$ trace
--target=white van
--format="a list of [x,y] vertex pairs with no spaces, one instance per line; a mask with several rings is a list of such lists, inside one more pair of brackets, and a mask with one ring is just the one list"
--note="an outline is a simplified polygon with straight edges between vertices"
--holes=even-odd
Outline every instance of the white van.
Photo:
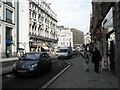
[[72,48],[70,47],[61,47],[59,48],[58,59],[63,58],[68,58],[66,59],[71,58],[72,58]]

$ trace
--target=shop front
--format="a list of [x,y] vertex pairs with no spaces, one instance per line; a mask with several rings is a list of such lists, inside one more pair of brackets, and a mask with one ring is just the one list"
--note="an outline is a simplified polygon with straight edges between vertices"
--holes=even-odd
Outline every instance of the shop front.
[[110,69],[113,71],[115,71],[115,32],[112,30],[111,32],[107,33],[106,40],[107,38],[107,55],[110,59]]
[[12,46],[14,43],[14,41],[10,40],[6,40],[6,54],[7,58],[11,56],[12,56]]
[[14,45],[15,41],[14,43],[12,33],[12,28],[8,27],[6,27],[6,56],[7,58],[11,56],[12,56],[12,45]]
[[104,19],[102,23],[103,30],[105,35],[105,38],[104,36],[106,43],[105,41],[106,49],[105,47],[106,52],[106,56],[109,57],[110,61],[110,67],[111,71],[113,71],[114,73],[115,69],[115,45],[116,47],[115,42],[115,31],[113,27],[113,8],[111,8]]

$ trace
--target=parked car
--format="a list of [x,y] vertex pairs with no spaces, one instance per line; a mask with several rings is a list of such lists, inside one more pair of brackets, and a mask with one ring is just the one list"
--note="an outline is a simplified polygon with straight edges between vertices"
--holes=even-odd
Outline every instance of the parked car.
[[12,70],[15,75],[15,76],[24,75],[33,75],[37,76],[42,75],[40,74],[44,71],[50,70],[51,69],[51,65],[52,63],[49,55],[45,52],[31,52],[33,53],[28,53],[24,54],[24,56],[20,59],[22,60],[18,60],[18,61],[14,63]]

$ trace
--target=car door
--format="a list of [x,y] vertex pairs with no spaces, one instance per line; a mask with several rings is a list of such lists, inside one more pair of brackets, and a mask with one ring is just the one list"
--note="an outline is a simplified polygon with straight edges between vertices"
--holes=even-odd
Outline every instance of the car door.
[[50,57],[47,53],[45,54],[47,62],[47,67],[49,67],[51,63]]
[[41,57],[41,68],[44,69],[46,68],[46,59],[44,54],[42,52]]

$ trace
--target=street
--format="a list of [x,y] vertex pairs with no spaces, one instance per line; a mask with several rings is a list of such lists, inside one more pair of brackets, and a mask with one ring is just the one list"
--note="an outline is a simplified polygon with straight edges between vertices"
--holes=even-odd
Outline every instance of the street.
[[[84,69],[84,58],[79,56],[80,55],[75,55],[71,58],[73,59],[65,60],[57,60],[59,59],[52,60],[52,67],[51,71],[47,72],[43,74],[39,77],[38,78],[30,77],[19,77],[19,78],[14,76],[13,73],[7,74],[2,77],[2,90],[7,90],[11,89],[14,90],[18,89],[23,90],[21,89],[35,90],[39,90],[41,88],[75,88],[104,88],[117,89],[118,85],[118,80],[110,71],[106,70],[101,71],[99,74],[96,74],[94,71],[93,67],[91,63],[90,64],[89,68],[90,70],[89,72],[85,72]],[[69,67],[65,70],[63,70],[67,67]],[[63,71],[62,72],[62,73],[59,72]],[[67,66],[69,66],[70,64],[70,67]]]
[[[60,72],[66,67],[69,65],[65,60],[56,60],[58,59],[52,61],[52,69],[48,72],[43,73],[39,78],[29,77],[22,77],[18,78],[13,75],[13,73],[7,74],[2,77],[2,89],[5,90],[11,88],[13,89],[22,88],[20,89],[24,88],[22,89],[27,88],[27,89],[29,88],[33,90],[33,89],[37,90],[41,87],[46,83]],[[8,64],[4,64],[4,66],[6,65]]]

